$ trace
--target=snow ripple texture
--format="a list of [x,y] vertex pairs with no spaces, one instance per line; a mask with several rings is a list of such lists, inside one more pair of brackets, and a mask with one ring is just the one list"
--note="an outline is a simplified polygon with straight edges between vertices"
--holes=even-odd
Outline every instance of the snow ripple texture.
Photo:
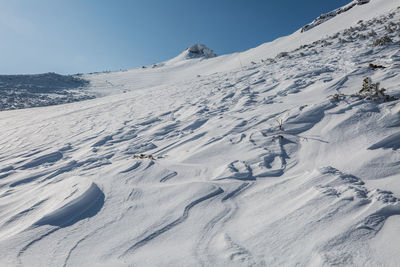
[[[237,54],[210,58],[165,62],[158,67],[118,72],[83,75],[90,83],[88,90],[105,97],[63,105],[0,112],[0,266],[397,266],[400,261],[399,222],[400,214],[399,149],[400,101],[372,101],[355,95],[361,88],[363,78],[367,76],[387,89],[386,94],[400,97],[400,10],[394,1],[372,0],[302,33],[298,32],[275,42],[284,42],[277,51],[273,43],[242,54],[242,68]],[[292,49],[284,45],[290,37],[295,42],[300,34],[312,40]],[[353,21],[355,16],[358,21],[343,29],[330,28],[331,23]],[[387,35],[393,42],[376,46],[373,41]],[[370,62],[386,68],[370,68]],[[274,54],[278,57],[266,57],[264,51]],[[322,29],[328,34],[324,37],[317,34]]]

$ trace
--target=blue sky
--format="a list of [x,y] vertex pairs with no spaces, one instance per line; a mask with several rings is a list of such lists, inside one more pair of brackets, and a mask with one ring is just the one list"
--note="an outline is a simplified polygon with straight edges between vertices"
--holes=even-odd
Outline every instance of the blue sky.
[[55,72],[66,74],[110,70],[127,69],[167,60],[177,55],[184,49],[194,43],[204,43],[218,54],[225,54],[249,49],[293,32],[319,15],[346,4],[351,0],[332,0],[328,1],[312,0],[190,0],[0,0],[0,74],[9,74]]

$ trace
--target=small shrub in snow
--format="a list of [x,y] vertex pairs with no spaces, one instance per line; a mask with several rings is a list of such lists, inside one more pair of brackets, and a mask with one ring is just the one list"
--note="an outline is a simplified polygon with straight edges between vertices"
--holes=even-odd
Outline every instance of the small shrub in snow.
[[385,26],[385,30],[389,33],[393,33],[396,32],[397,28],[397,25],[392,22],[390,22],[389,25]]
[[375,70],[376,69],[380,69],[387,68],[381,65],[378,65],[371,63],[370,62],[369,67]]
[[284,136],[282,135],[277,135],[273,136],[273,139],[284,139]]
[[136,154],[132,156],[135,159],[148,159],[153,160],[162,159],[166,157],[166,155],[154,156],[156,155],[148,154]]
[[377,35],[377,33],[373,30],[371,30],[368,34],[368,36],[373,37]]
[[340,33],[338,32],[332,36],[331,35],[331,39],[335,39],[339,37],[340,35]]
[[289,55],[288,52],[283,52],[279,53],[276,57],[276,58],[280,58],[287,57]]
[[324,39],[321,46],[324,47],[331,45],[332,45],[332,42],[329,42],[325,40]]
[[392,43],[392,39],[390,37],[386,36],[383,37],[375,40],[373,44],[375,45],[373,46],[381,46],[385,45],[389,43]]
[[380,88],[380,83],[373,83],[370,77],[367,77],[363,79],[362,88],[357,92],[359,93],[349,95],[341,94],[337,93],[331,96],[330,97],[330,101],[333,102],[338,102],[347,98],[348,97],[356,97],[360,99],[364,99],[376,101],[381,101],[386,102],[391,101],[398,100],[398,98],[394,96],[390,96],[386,94],[385,95],[386,89],[382,88]]
[[341,100],[345,99],[345,96],[346,95],[337,93],[330,97],[331,102],[337,102]]
[[283,128],[283,119],[281,118],[279,119],[275,119],[278,124],[278,129],[281,131],[285,130]]
[[356,38],[362,40],[368,39],[368,36],[367,36],[363,34],[357,34]]
[[367,77],[363,79],[362,87],[360,91],[358,92],[360,96],[362,96],[367,99],[388,101],[397,100],[397,98],[393,96],[386,95],[385,93],[386,89],[382,88],[380,88],[380,83],[373,83],[370,77]]
[[154,159],[153,155],[149,154],[151,155],[141,154],[136,154],[138,155],[133,155],[133,158],[136,159]]
[[374,86],[372,83],[372,81],[370,77],[366,77],[366,79],[365,77],[362,84],[362,88],[359,92],[359,94],[368,94],[372,95],[372,91]]

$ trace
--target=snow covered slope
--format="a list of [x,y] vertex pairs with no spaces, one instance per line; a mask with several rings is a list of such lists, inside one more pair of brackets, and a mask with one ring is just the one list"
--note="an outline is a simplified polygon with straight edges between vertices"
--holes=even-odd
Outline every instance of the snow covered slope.
[[[180,58],[144,68],[113,73],[87,74],[82,77],[90,82],[88,91],[105,97],[62,105],[0,112],[0,266],[397,266],[400,261],[399,223],[400,219],[399,129],[400,123],[400,83],[400,5],[397,1],[371,0],[368,4],[357,6],[303,33],[299,32],[241,53],[216,57]],[[390,101],[374,95],[375,91],[359,94],[365,76],[385,89]]]
[[272,42],[266,43],[252,49],[243,52],[220,56],[208,59],[200,58],[190,60],[182,59],[184,57],[180,56],[170,61],[164,62],[143,68],[129,70],[125,72],[118,72],[104,73],[92,75],[85,75],[84,78],[90,80],[95,91],[105,95],[136,90],[163,84],[170,84],[183,79],[188,79],[195,78],[199,75],[208,75],[219,72],[227,72],[237,70],[244,66],[270,58],[273,58],[282,52],[288,52],[296,49],[303,45],[312,43],[321,39],[333,35],[350,27],[356,27],[358,22],[362,19],[366,21],[388,12],[399,5],[398,0],[373,0],[366,4],[357,6],[325,22],[319,26],[302,33],[300,29],[291,35],[280,38]]
[[301,28],[301,32],[304,32],[309,30],[327,21],[336,16],[348,11],[353,8],[357,6],[366,4],[370,2],[370,0],[353,0],[353,1],[348,4],[348,5],[341,7],[326,14],[322,14],[317,18],[310,23]]

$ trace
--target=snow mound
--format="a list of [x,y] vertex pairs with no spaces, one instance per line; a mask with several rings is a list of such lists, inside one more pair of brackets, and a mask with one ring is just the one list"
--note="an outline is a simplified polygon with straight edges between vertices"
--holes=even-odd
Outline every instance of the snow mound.
[[81,195],[67,204],[45,216],[35,223],[37,225],[50,225],[62,227],[66,227],[71,225],[83,219],[93,217],[102,207],[104,203],[104,194],[98,186],[93,182],[90,187]]
[[301,30],[301,32],[304,32],[309,30],[327,21],[340,14],[349,10],[357,5],[361,5],[366,4],[370,2],[370,0],[355,0],[345,6],[332,11],[326,14],[321,15],[312,22],[311,23],[304,26]]

